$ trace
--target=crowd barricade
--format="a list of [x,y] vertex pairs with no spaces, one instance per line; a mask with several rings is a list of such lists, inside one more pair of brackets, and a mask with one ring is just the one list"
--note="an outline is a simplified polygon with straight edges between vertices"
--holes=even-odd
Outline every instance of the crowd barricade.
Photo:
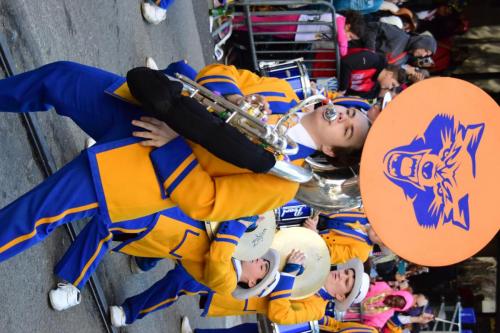
[[272,0],[265,1],[253,0],[240,0],[233,3],[235,10],[233,14],[232,26],[234,31],[247,31],[249,50],[255,72],[267,75],[263,69],[273,63],[290,61],[298,58],[302,58],[309,77],[318,80],[339,77],[340,59],[339,46],[337,42],[337,29],[335,8],[330,2],[313,0],[294,1]]

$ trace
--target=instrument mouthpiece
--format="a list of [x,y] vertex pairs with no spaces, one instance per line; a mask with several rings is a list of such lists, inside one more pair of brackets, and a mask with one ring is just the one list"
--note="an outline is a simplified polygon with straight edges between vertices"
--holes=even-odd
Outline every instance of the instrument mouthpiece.
[[330,122],[336,120],[338,114],[336,111],[334,106],[332,105],[328,105],[327,109],[323,114],[324,119]]

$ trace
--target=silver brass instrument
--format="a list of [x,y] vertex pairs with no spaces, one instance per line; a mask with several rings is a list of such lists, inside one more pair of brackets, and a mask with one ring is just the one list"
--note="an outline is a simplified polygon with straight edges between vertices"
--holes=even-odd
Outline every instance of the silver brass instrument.
[[[317,211],[332,212],[355,209],[361,206],[361,200],[357,175],[353,174],[350,169],[338,169],[309,157],[306,160],[306,167],[301,167],[293,164],[287,160],[287,156],[297,153],[298,145],[286,135],[287,129],[287,121],[303,108],[309,105],[324,101],[325,97],[321,95],[315,95],[307,98],[293,108],[279,120],[275,126],[266,124],[265,119],[266,115],[257,107],[249,103],[245,102],[238,106],[188,78],[179,74],[175,74],[179,81],[183,84],[184,90],[190,97],[195,99],[207,108],[249,137],[252,141],[263,146],[274,154],[276,162],[270,173],[282,178],[301,183],[296,199],[312,207]],[[338,117],[333,104],[324,115],[330,121],[334,121]]]
[[328,164],[323,163],[321,160],[308,157],[305,162],[313,172],[313,177],[309,182],[301,184],[297,193],[295,199],[310,206],[319,212],[331,213],[356,209],[362,207],[361,195],[359,185],[359,176],[350,168],[336,168]]
[[268,125],[265,121],[266,115],[259,108],[247,102],[243,102],[240,106],[234,104],[188,78],[180,74],[176,74],[177,79],[183,84],[184,90],[190,97],[195,99],[207,108],[207,110],[214,113],[227,123],[235,127],[253,141],[273,153],[276,159],[276,163],[269,173],[295,182],[302,183],[309,181],[312,177],[312,170],[297,166],[288,161],[288,155],[292,155],[298,153],[298,144],[286,135],[287,128],[286,122],[299,111],[308,105],[318,103],[326,98],[321,95],[317,95],[309,97],[294,107],[285,115],[280,120],[276,126]]

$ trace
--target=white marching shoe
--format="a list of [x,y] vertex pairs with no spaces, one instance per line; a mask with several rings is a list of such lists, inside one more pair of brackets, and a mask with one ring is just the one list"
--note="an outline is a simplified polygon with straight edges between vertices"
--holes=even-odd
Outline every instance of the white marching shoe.
[[52,308],[57,311],[62,311],[72,307],[76,305],[80,304],[81,299],[80,294],[80,290],[73,285],[69,283],[58,283],[58,288],[54,289],[49,292],[49,297]]
[[158,66],[154,59],[151,57],[146,57],[145,65],[150,69],[155,70],[159,70]]
[[184,316],[183,318],[182,316],[181,329],[181,333],[193,333],[193,331],[190,325],[190,323],[188,317]]
[[127,325],[126,322],[126,316],[122,306],[110,306],[109,311],[110,309],[110,318],[112,326],[117,327],[123,327]]
[[149,23],[156,25],[160,23],[166,19],[167,10],[160,7],[156,5],[153,2],[146,0],[141,4],[141,8],[142,14],[145,20]]

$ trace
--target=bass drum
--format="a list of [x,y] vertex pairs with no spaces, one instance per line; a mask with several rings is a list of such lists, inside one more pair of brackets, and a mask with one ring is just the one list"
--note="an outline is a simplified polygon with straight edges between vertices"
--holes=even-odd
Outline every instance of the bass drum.
[[296,200],[293,200],[279,208],[274,210],[275,214],[276,222],[278,228],[301,226],[306,218],[313,217],[314,211],[311,207]]
[[286,80],[290,84],[301,101],[312,95],[311,85],[307,69],[303,62],[303,58],[298,58],[293,60],[282,62],[275,62],[261,63],[260,66],[261,70],[260,71],[263,76],[272,77]]

